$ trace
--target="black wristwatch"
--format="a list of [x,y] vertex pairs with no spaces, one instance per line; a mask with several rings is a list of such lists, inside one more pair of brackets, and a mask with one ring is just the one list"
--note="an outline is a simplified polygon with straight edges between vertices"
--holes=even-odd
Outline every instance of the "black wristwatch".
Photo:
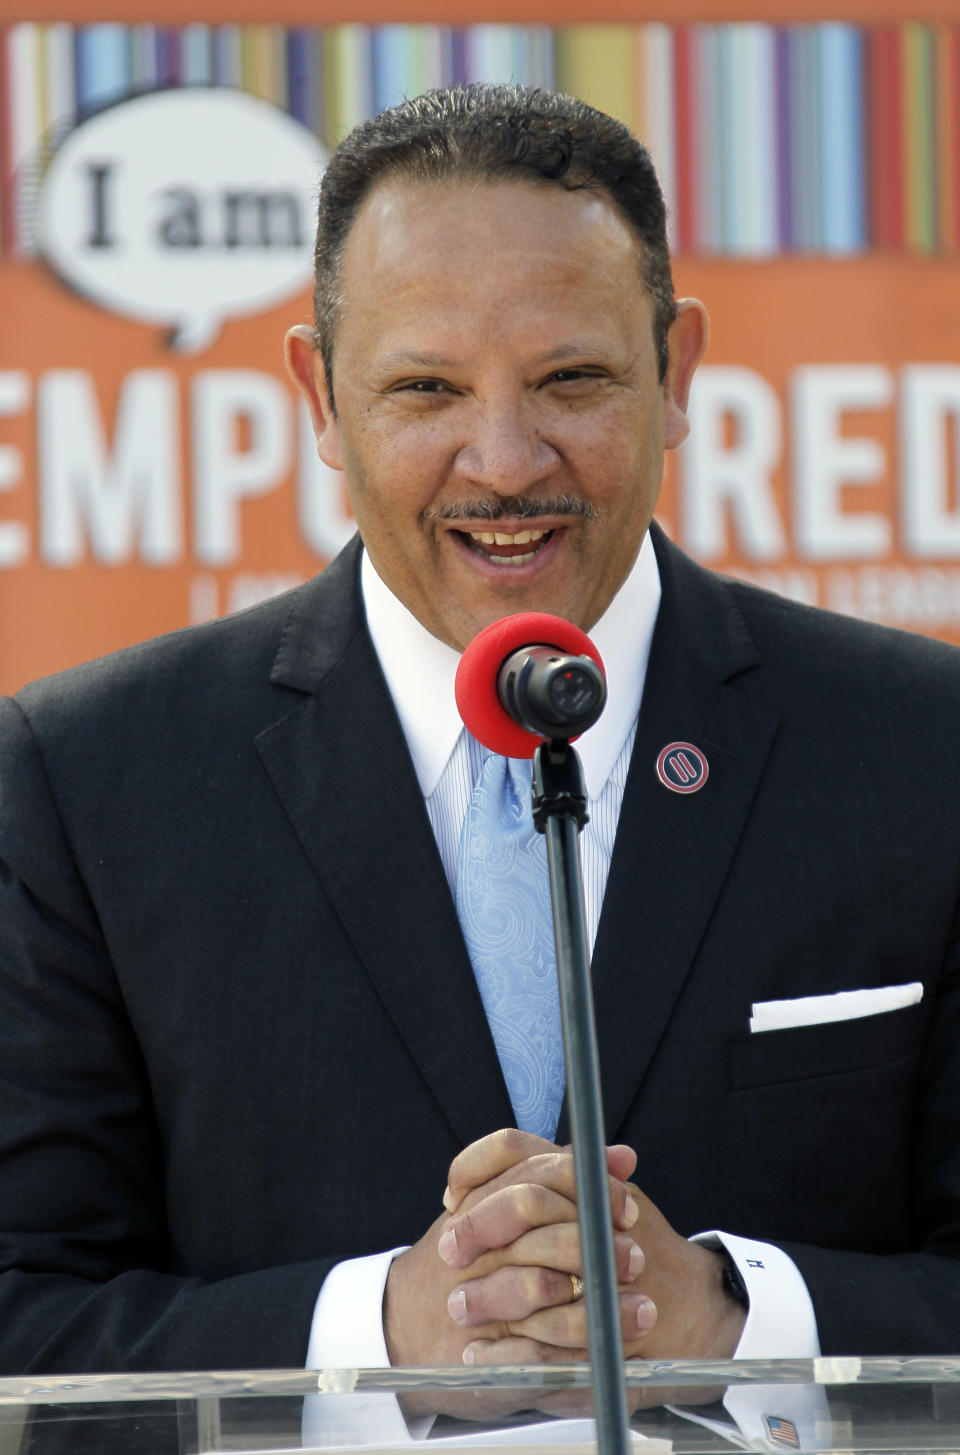
[[749,1296],[745,1285],[738,1268],[728,1255],[724,1261],[721,1278],[723,1290],[730,1298],[745,1309],[749,1310]]

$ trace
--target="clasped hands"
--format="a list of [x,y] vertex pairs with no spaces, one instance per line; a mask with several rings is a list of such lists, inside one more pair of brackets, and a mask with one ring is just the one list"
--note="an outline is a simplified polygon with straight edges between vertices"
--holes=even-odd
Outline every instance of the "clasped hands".
[[[507,1128],[466,1147],[451,1165],[443,1212],[420,1241],[393,1262],[384,1297],[384,1330],[392,1366],[572,1362],[587,1359],[586,1303],[575,1300],[571,1274],[582,1275],[573,1157],[569,1148],[560,1148],[532,1135]],[[638,1162],[632,1149],[619,1145],[606,1149],[624,1354],[628,1358],[723,1358],[732,1356],[742,1330],[743,1310],[722,1291],[720,1256],[681,1237],[630,1179]]]

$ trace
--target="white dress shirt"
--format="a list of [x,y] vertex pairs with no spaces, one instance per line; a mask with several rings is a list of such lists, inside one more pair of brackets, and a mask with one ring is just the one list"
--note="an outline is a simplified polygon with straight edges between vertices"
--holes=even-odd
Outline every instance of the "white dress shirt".
[[[404,732],[451,891],[455,892],[457,856],[461,829],[475,781],[470,745],[454,700],[454,681],[460,655],[431,635],[389,590],[364,552],[361,582],[368,627]],[[651,539],[648,534],[630,574],[591,634],[606,668],[608,700],[602,717],[576,742],[587,784],[589,821],[580,835],[587,928],[591,950],[596,935],[660,600],[660,580]],[[695,1240],[724,1247],[741,1272],[751,1305],[735,1357],[814,1357],[820,1353],[815,1318],[806,1285],[792,1260],[777,1247],[714,1231],[697,1235]],[[381,1306],[389,1265],[402,1248],[337,1264],[323,1283],[316,1305],[307,1356],[307,1368],[386,1367],[389,1363],[382,1329]],[[409,1430],[394,1400],[378,1395],[365,1404],[364,1442],[407,1440],[423,1434],[429,1422]],[[747,1436],[760,1432],[744,1403],[745,1389],[738,1392],[735,1418]],[[304,1434],[328,1436],[333,1430],[316,1428],[320,1409],[306,1416]],[[334,1410],[329,1397],[313,1403]]]

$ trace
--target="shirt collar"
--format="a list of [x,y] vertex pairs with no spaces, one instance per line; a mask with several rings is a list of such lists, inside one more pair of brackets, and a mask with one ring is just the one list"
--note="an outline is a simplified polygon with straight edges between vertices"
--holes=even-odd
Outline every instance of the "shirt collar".
[[[432,795],[463,728],[454,697],[454,681],[461,654],[434,637],[387,587],[364,550],[361,568],[361,587],[369,631],[401,723],[424,798]],[[639,713],[651,642],[662,590],[654,549],[648,532],[628,577],[590,634],[605,664],[609,697],[601,719],[577,741],[590,799],[599,797]]]

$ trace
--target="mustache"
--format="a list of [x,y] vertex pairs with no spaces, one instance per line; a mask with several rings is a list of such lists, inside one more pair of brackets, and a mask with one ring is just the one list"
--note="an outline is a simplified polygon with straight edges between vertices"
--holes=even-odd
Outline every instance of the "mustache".
[[599,512],[588,502],[568,494],[544,498],[530,497],[518,498],[497,496],[491,499],[456,502],[438,509],[428,509],[423,512],[422,520],[471,521],[529,520],[554,516],[573,516],[591,520],[598,520]]

